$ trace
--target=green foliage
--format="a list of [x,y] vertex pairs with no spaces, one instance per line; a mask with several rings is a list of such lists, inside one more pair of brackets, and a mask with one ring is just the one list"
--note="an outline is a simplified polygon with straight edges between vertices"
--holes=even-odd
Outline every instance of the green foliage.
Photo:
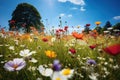
[[100,35],[102,31],[102,29],[100,26],[96,26],[94,30],[96,30]]
[[114,26],[113,25],[114,29],[119,29],[120,31],[120,22],[118,24],[117,22]]
[[[12,15],[12,19],[10,19],[15,21],[15,24],[14,25],[15,25],[17,30],[20,30],[18,29],[22,27],[22,26],[26,28],[28,33],[30,30],[30,26],[34,26],[35,28],[40,30],[40,26],[41,27],[45,26],[40,22],[41,18],[40,14],[39,13],[35,7],[27,3],[20,3],[22,4],[18,4],[18,5],[14,11],[13,11]],[[11,23],[9,23],[10,27],[10,31],[12,29],[13,25]]]
[[112,27],[112,23],[111,25],[110,21],[107,21],[104,27],[103,26],[103,31],[107,30],[107,28]]
[[86,26],[85,27],[84,32],[88,34],[90,30],[90,28]]

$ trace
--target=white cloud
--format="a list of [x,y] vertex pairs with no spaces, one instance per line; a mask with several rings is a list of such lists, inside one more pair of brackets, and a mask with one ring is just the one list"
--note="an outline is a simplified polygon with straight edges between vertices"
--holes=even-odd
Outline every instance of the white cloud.
[[79,8],[75,7],[73,7],[69,9],[73,10],[77,10]]
[[67,0],[74,4],[78,5],[82,5],[80,6],[84,5],[85,5],[85,4],[84,0]]
[[70,18],[74,15],[70,14],[61,13],[60,15],[59,13],[59,17]]
[[67,17],[71,18],[72,16],[72,14],[69,14]]
[[80,11],[86,11],[86,9],[82,6],[80,9]]
[[63,13],[62,13],[58,16],[63,17],[66,15]]
[[113,17],[113,19],[118,20],[120,20],[120,16],[117,16]]
[[60,2],[66,2],[68,0],[57,0]]
[[67,1],[72,3],[76,5],[81,5],[81,6],[85,5],[85,4],[84,0],[57,0],[60,2],[67,2]]

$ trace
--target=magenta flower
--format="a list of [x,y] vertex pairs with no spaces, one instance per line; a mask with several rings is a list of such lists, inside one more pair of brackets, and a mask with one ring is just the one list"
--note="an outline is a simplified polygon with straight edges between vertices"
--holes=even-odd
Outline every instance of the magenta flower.
[[13,61],[7,61],[9,62],[5,63],[4,68],[9,71],[18,71],[25,67],[26,66],[26,62],[22,59],[20,58],[17,58],[13,59]]

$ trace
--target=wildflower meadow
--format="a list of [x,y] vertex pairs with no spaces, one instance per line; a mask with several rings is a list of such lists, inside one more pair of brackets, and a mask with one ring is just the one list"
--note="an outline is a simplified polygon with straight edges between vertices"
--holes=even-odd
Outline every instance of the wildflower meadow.
[[[19,32],[11,31],[7,32],[3,31],[0,34],[0,80],[109,80],[119,80],[120,76],[120,37],[116,37],[111,35],[98,35],[94,34],[94,35],[82,33],[75,32],[75,31],[70,34],[64,34],[67,33],[67,29],[65,28],[66,31],[64,32],[61,30],[55,31],[57,32],[53,35],[45,35],[45,33],[41,33],[35,34],[35,32],[20,34]],[[95,32],[94,30],[91,32]]]
[[120,80],[120,0],[0,0],[0,80]]

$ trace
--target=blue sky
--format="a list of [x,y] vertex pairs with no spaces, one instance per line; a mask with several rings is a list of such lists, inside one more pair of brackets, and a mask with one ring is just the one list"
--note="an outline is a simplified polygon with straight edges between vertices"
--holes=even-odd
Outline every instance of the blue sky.
[[[59,23],[59,16],[61,16],[62,22],[62,26],[66,26],[65,21],[67,21],[67,25],[70,27],[79,25],[83,27],[84,25],[88,23],[91,24],[91,28],[93,28],[95,27],[95,23],[96,21],[100,21],[102,22],[101,25],[102,26],[109,20],[113,25],[120,21],[120,10],[119,6],[120,4],[120,0],[0,0],[0,24],[3,28],[4,26],[8,27],[8,20],[10,20],[12,16],[11,15],[13,11],[14,9],[15,11],[16,6],[20,3],[26,2],[33,5],[39,12],[42,18],[44,25],[50,28],[53,26],[58,27]],[[48,22],[45,20],[48,19]]]

